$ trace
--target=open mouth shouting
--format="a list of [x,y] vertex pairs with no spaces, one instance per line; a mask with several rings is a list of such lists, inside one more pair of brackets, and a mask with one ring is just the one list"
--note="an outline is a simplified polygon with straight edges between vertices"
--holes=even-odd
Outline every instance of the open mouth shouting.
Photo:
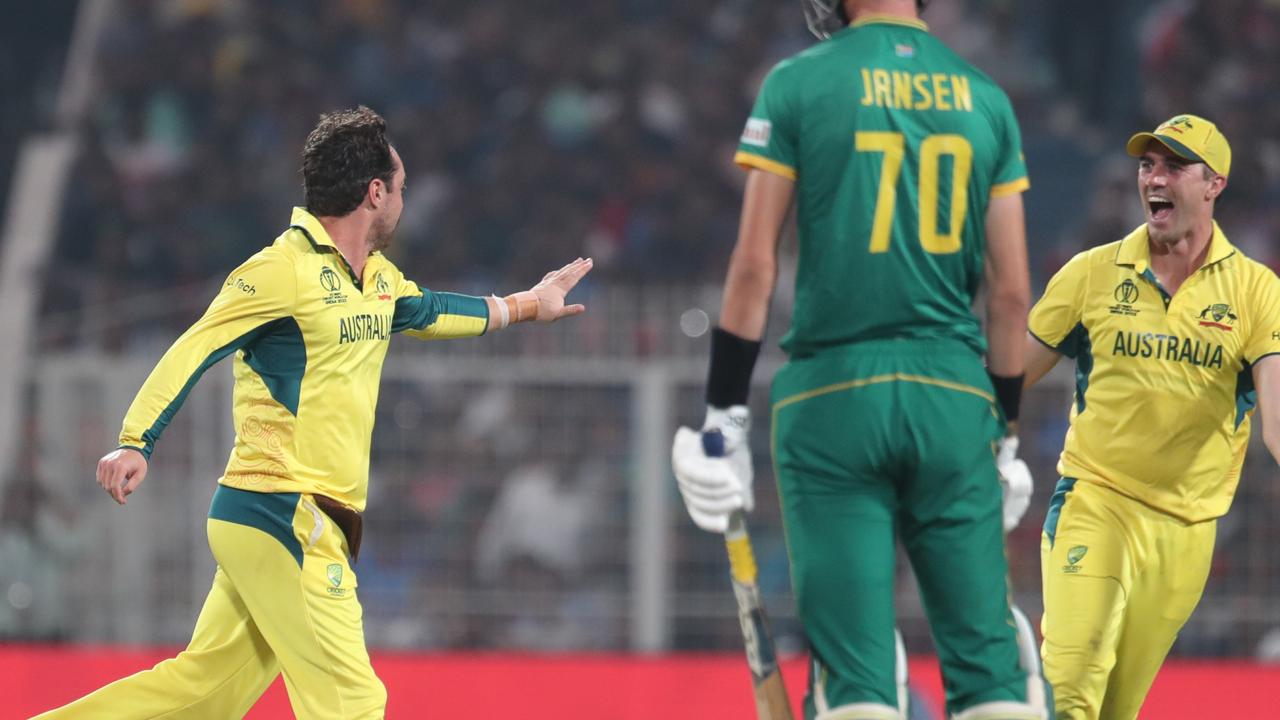
[[1147,197],[1147,204],[1149,219],[1153,222],[1162,224],[1168,221],[1171,217],[1174,211],[1174,204],[1172,200],[1166,197],[1150,193]]

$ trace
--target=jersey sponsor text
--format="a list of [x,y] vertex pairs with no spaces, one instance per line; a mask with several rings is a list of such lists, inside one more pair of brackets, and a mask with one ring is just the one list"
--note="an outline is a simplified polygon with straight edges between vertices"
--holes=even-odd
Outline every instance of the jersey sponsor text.
[[740,139],[740,143],[761,147],[767,147],[769,142],[772,123],[768,120],[757,118],[749,118]]
[[236,279],[226,281],[225,286],[228,287],[234,287],[239,290],[250,296],[256,295],[256,286],[246,282],[241,278],[236,278]]

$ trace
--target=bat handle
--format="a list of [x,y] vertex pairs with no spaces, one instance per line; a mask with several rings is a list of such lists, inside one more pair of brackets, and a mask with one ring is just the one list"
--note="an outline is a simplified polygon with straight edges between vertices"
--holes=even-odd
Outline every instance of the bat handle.
[[733,539],[747,535],[744,513],[739,510],[731,513],[729,517],[727,528],[725,532],[726,539]]
[[708,457],[725,457],[725,439],[722,431],[717,428],[713,428],[703,431],[701,437],[704,453]]
[[[717,428],[711,428],[702,432],[701,437],[704,454],[712,458],[725,457],[725,440],[722,431]],[[730,540],[746,536],[747,533],[743,511],[736,511],[730,514],[728,527],[725,533],[726,539]]]
[[724,534],[725,541],[729,556],[731,576],[735,582],[745,586],[755,586],[757,581],[757,568],[754,555],[742,512],[736,511],[730,514],[728,526]]

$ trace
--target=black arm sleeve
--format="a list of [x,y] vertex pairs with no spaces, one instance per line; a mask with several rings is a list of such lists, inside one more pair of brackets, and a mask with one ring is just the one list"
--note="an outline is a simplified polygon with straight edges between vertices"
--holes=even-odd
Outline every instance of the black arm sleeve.
[[725,408],[735,405],[746,405],[751,376],[762,342],[743,339],[717,326],[713,331],[711,341],[711,354],[706,393],[707,404],[716,407]]
[[997,402],[1001,409],[1007,422],[1013,422],[1017,420],[1020,412],[1020,403],[1024,379],[1024,375],[1009,377],[988,373],[994,388]]

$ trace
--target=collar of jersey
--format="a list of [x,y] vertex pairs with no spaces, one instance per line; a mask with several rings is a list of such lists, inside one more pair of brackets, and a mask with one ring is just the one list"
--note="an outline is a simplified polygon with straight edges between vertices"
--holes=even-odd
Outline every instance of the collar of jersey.
[[[1131,266],[1140,274],[1146,271],[1150,265],[1150,251],[1147,225],[1143,224],[1122,240],[1115,261],[1115,265]],[[1208,253],[1203,267],[1209,266],[1231,257],[1236,251],[1215,220]]]
[[861,16],[850,24],[850,27],[859,27],[871,24],[887,24],[905,26],[928,32],[928,25],[921,20],[892,15],[874,13]]
[[308,239],[318,250],[320,246],[326,246],[332,248],[336,251],[337,247],[320,221],[305,209],[300,207],[294,207],[291,214],[290,226],[303,230]]

